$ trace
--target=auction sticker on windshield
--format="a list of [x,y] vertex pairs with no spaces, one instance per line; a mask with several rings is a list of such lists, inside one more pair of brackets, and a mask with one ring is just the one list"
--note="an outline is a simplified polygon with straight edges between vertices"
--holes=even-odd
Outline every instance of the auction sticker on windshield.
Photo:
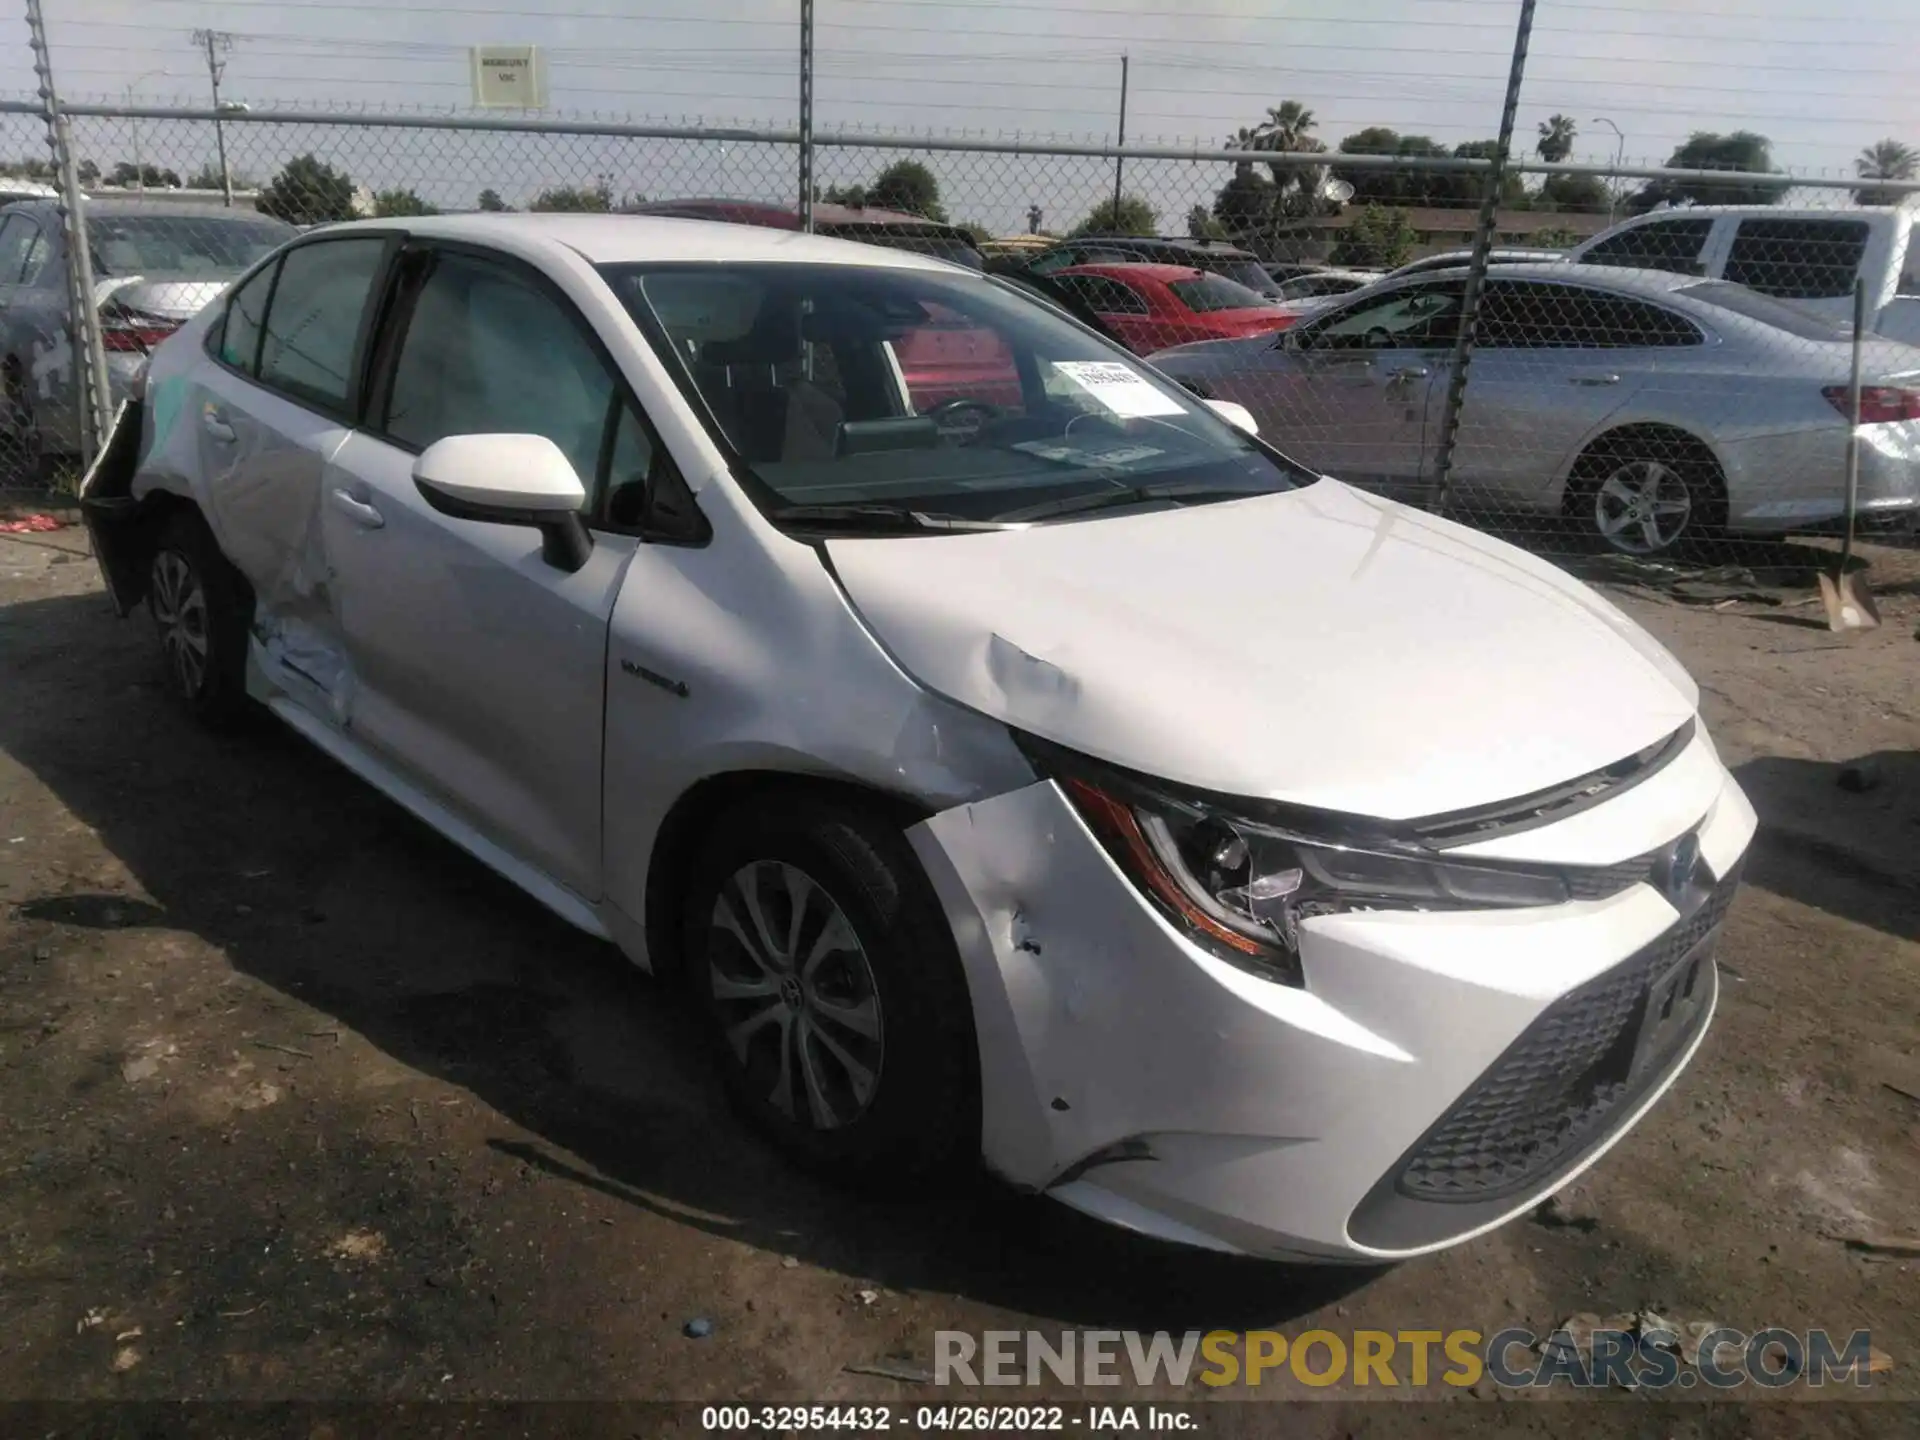
[[1110,413],[1127,418],[1179,415],[1184,413],[1183,407],[1160,391],[1127,365],[1114,362],[1056,361],[1053,368],[1090,393]]

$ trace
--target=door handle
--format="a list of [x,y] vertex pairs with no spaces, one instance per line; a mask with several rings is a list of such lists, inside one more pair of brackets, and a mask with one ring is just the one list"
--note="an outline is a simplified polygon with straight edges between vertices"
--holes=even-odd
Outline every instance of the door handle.
[[1427,366],[1406,366],[1389,371],[1386,378],[1391,382],[1425,378],[1429,377],[1430,371]]
[[223,443],[234,443],[237,438],[235,430],[211,405],[203,409],[203,428],[210,437]]
[[1570,383],[1578,386],[1597,387],[1614,385],[1619,383],[1621,378],[1618,373],[1604,373],[1572,376]]
[[332,491],[332,503],[357,525],[365,529],[377,529],[384,527],[384,519],[379,510],[369,503],[359,500],[344,489],[337,488]]

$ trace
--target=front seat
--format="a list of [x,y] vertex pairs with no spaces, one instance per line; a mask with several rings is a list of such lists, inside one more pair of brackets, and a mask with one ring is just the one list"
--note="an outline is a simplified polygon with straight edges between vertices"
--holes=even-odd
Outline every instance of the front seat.
[[750,332],[736,339],[708,342],[702,349],[701,364],[725,370],[732,417],[722,421],[734,444],[748,461],[769,462],[832,459],[843,411],[837,400],[803,374],[805,350],[797,307],[769,303],[763,307]]

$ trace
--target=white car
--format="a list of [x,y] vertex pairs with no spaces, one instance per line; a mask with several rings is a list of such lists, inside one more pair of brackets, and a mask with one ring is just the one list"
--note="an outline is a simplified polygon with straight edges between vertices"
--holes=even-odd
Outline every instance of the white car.
[[[85,482],[85,507],[118,606],[149,601],[180,699],[216,723],[263,707],[578,927],[685,981],[741,1107],[795,1157],[838,1177],[894,1179],[980,1158],[1006,1180],[1146,1234],[1234,1253],[1375,1261],[1443,1248],[1516,1216],[1594,1162],[1659,1098],[1702,1041],[1718,992],[1712,953],[1756,820],[1700,724],[1695,686],[1661,646],[1567,574],[1478,533],[1296,469],[1188,393],[1024,291],[930,258],[798,234],[663,218],[518,215],[359,222],[289,244],[156,352],[143,396]],[[910,340],[926,327],[994,337],[1018,378],[947,352]]]

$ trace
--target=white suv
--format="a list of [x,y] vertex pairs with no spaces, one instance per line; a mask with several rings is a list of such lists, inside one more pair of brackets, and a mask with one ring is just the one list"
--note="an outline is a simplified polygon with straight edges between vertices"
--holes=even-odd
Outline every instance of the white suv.
[[1649,213],[1603,231],[1570,251],[1574,263],[1672,271],[1731,281],[1822,314],[1843,325],[1851,325],[1855,277],[1865,276],[1870,329],[1909,344],[1920,344],[1920,243],[1914,236],[1920,221],[1920,199],[1897,206],[1818,210],[1771,207],[1697,207]]
[[[1132,1229],[1224,1251],[1373,1261],[1436,1249],[1505,1222],[1588,1166],[1658,1099],[1703,1039],[1718,992],[1712,952],[1756,818],[1699,723],[1696,686],[1658,643],[1566,573],[1487,536],[1301,470],[1134,357],[1005,282],[911,253],[756,227],[657,218],[519,215],[375,221],[316,230],[279,251],[157,350],[142,398],[82,490],[116,602],[149,600],[179,699],[212,723],[262,707],[578,927],[683,980],[739,1106],[792,1154],[837,1176],[893,1180],[978,1156],[1008,1180]],[[994,341],[975,367],[925,366],[921,331],[958,324]]]

